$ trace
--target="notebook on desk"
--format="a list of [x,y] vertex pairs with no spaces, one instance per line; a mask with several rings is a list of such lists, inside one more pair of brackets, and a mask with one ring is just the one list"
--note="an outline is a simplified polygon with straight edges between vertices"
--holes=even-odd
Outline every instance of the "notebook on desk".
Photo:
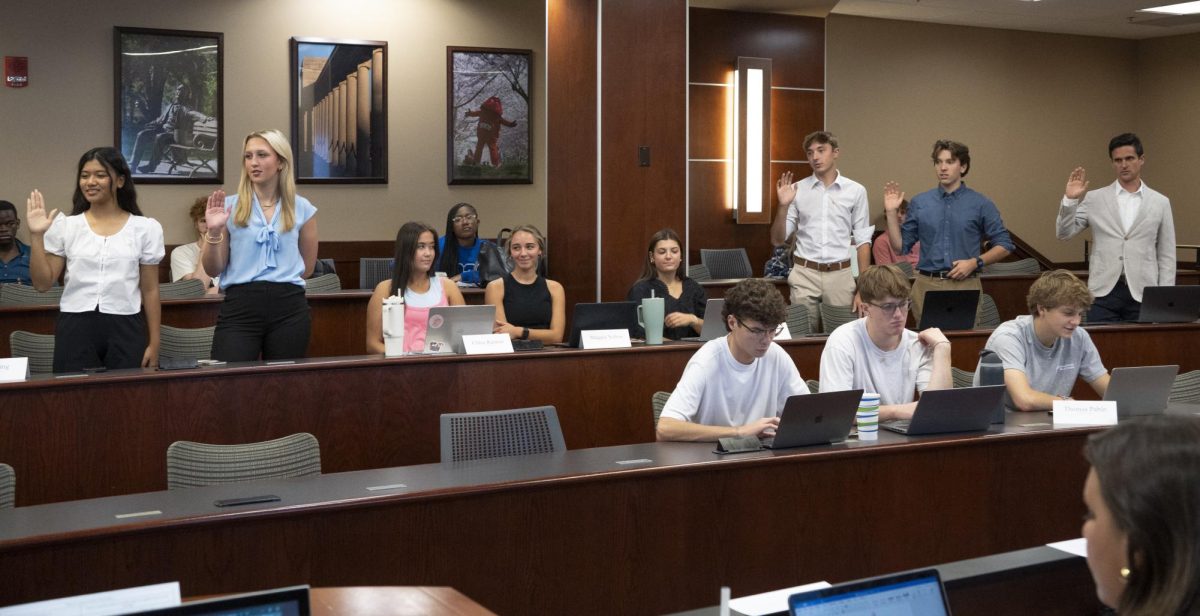
[[790,396],[785,404],[775,436],[761,440],[763,446],[770,449],[779,449],[831,443],[845,440],[853,427],[858,406],[863,390],[855,390],[798,395]]
[[726,334],[725,320],[722,315],[724,302],[723,298],[716,299],[708,299],[706,303],[705,314],[701,330],[700,335],[695,337],[685,337],[681,339],[684,341],[691,341],[706,342],[720,337]]
[[1144,415],[1162,414],[1166,411],[1172,386],[1179,369],[1178,364],[1164,366],[1150,366],[1113,368],[1103,400],[1117,402],[1118,419],[1122,419]]
[[1143,297],[1138,319],[1138,323],[1188,323],[1197,321],[1200,316],[1200,285],[1181,285],[1177,286],[1148,286],[1143,289]]
[[789,597],[789,616],[837,616],[879,614],[934,616],[949,616],[951,612],[937,569],[926,569],[834,585],[830,587],[796,594]]
[[926,292],[918,331],[923,331],[928,328],[935,327],[945,330],[967,330],[974,329],[980,294],[980,290],[932,290]]
[[880,427],[895,432],[912,436],[920,435],[959,432],[982,431],[990,429],[992,417],[998,406],[1003,404],[1003,397],[1006,389],[1004,385],[930,390],[923,392],[911,419],[880,422]]

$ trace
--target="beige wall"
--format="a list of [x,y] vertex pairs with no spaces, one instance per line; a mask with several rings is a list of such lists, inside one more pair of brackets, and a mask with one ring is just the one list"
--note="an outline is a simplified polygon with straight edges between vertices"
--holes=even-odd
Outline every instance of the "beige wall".
[[[480,207],[483,234],[492,235],[502,226],[528,222],[546,226],[545,119],[545,4],[543,0],[338,0],[214,0],[184,3],[155,0],[125,0],[86,5],[69,0],[39,0],[31,2],[5,2],[0,28],[0,55],[29,56],[30,86],[22,90],[0,88],[0,197],[23,206],[30,189],[39,187],[54,206],[69,207],[77,158],[88,148],[113,143],[113,25],[224,32],[225,51],[225,190],[236,190],[242,137],[253,130],[274,126],[290,134],[288,40],[292,36],[381,40],[389,42],[389,185],[302,186],[298,189],[319,207],[321,240],[391,240],[400,224],[409,219],[425,220],[442,230],[446,211],[454,202],[469,201]],[[534,49],[534,184],[511,186],[447,186],[445,149],[446,45],[523,48]],[[195,197],[215,190],[215,185],[169,186],[139,186],[140,203],[147,214],[163,222],[168,244],[190,241],[186,211]]]

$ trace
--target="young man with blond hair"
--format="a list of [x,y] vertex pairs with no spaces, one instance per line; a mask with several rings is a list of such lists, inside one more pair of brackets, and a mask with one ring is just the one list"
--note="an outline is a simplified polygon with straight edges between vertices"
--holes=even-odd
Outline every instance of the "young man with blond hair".
[[[1093,295],[1082,281],[1066,270],[1052,270],[1044,273],[1031,285],[1026,302],[1031,313],[1003,323],[994,330],[984,348],[998,354],[1002,363],[1008,406],[1020,411],[1050,410],[1055,400],[1068,399],[1078,376],[1082,378],[1103,398],[1110,378],[1089,335],[1079,324],[1093,302]],[[980,371],[976,368],[975,384],[979,385]]]

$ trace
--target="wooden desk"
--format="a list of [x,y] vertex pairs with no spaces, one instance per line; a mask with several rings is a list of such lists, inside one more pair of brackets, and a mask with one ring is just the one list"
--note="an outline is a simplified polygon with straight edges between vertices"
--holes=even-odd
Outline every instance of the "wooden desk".
[[[305,583],[316,585],[449,585],[500,614],[658,614],[706,606],[723,584],[740,596],[818,579],[841,580],[1003,552],[1077,536],[1083,508],[1079,494],[1088,467],[1080,453],[1089,429],[1049,430],[1015,423],[1046,424],[1046,414],[1023,414],[1001,432],[913,439],[885,432],[873,445],[859,442],[722,457],[712,453],[711,443],[652,443],[453,464],[435,464],[327,475],[310,479],[219,486],[0,510],[0,569],[6,573],[0,604],[178,579],[186,596]],[[282,502],[231,511],[214,508],[216,498],[275,493]],[[148,511],[162,514],[119,519],[115,515]]]
[[453,588],[445,587],[423,586],[419,587],[360,587],[310,588],[310,607],[313,616],[494,616],[493,613]]

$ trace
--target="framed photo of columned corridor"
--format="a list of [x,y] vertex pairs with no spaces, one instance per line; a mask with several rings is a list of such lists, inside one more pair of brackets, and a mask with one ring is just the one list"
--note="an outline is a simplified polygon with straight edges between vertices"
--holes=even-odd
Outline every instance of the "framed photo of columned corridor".
[[531,121],[531,50],[460,47],[447,47],[447,134],[448,184],[532,184]]

